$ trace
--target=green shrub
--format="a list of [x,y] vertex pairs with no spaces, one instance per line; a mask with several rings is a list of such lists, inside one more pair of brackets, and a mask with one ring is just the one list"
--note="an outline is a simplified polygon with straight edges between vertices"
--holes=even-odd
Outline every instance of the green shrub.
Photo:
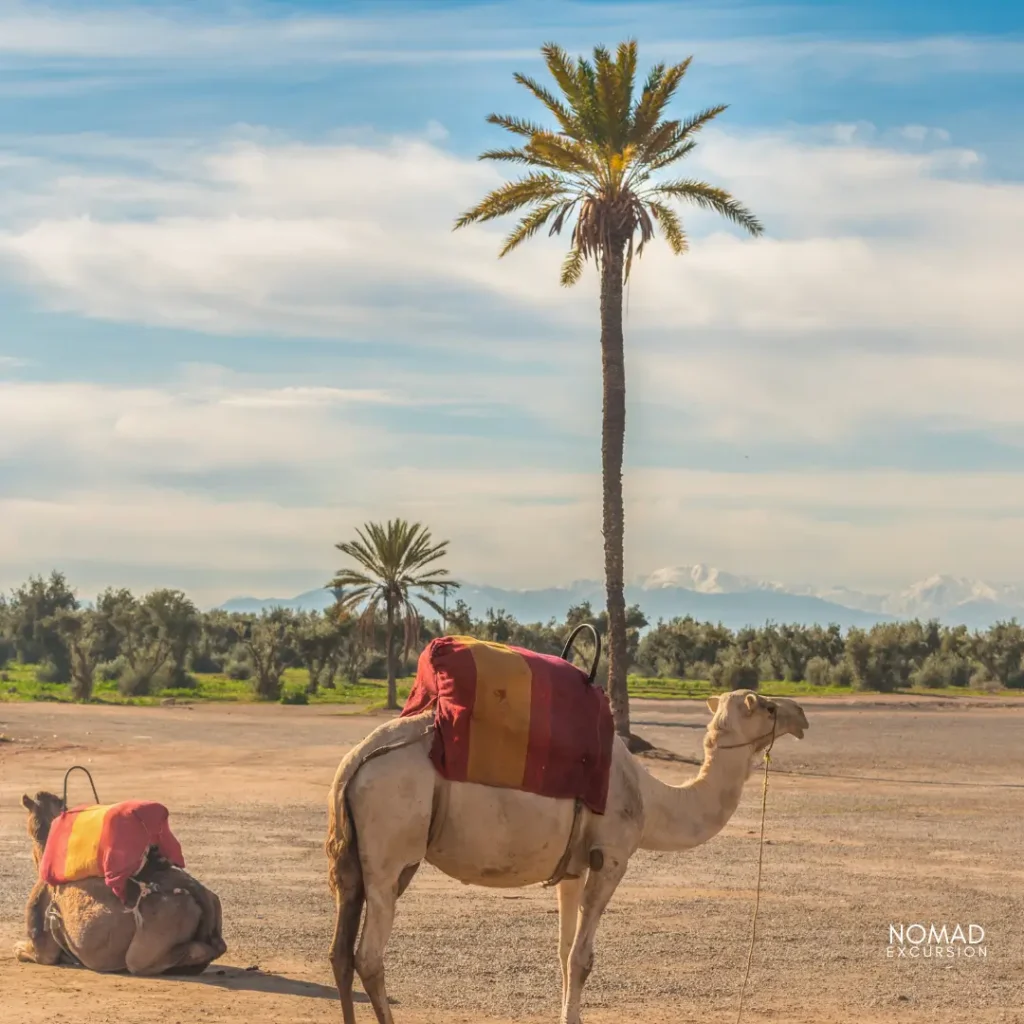
[[816,656],[809,659],[805,666],[804,675],[808,683],[814,686],[828,686],[832,681],[833,668],[826,658]]
[[225,674],[231,679],[237,681],[243,681],[251,679],[253,674],[251,664],[246,661],[230,661],[225,668]]
[[226,658],[212,653],[208,650],[202,650],[194,653],[191,658],[190,667],[193,672],[205,674],[218,674],[225,671]]
[[113,660],[101,663],[97,668],[97,673],[100,679],[105,682],[116,682],[120,680],[125,673],[128,667],[124,657],[119,657]]
[[928,656],[919,668],[911,676],[910,681],[913,686],[923,688],[967,687],[970,683],[974,672],[974,667],[969,660],[958,655],[935,653]]
[[39,665],[36,671],[36,677],[39,682],[50,684],[67,682],[67,674],[64,668],[52,662],[47,661]]
[[307,693],[303,690],[290,690],[282,692],[280,699],[280,703],[284,705],[308,705],[309,701]]
[[856,675],[852,665],[847,660],[843,660],[836,665],[832,667],[830,675],[832,685],[837,687],[850,688],[854,686],[856,679]]
[[756,690],[760,682],[760,675],[757,665],[748,659],[738,655],[731,653],[719,658],[715,665],[711,667],[709,678],[713,687],[726,690],[747,689]]

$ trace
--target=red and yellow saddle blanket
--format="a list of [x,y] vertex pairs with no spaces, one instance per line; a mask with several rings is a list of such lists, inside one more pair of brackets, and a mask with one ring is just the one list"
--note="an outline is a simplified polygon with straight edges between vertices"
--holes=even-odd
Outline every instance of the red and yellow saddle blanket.
[[580,799],[596,813],[604,813],[608,789],[614,728],[609,702],[603,690],[589,683],[582,670],[561,658],[468,637],[458,636],[435,639],[419,657],[416,681],[401,714],[405,718],[435,707],[435,735],[430,757],[439,773],[448,780],[518,789],[553,798]]
[[86,805],[66,811],[53,821],[39,867],[39,878],[49,885],[60,885],[93,877],[102,878],[123,903],[126,899],[126,884],[144,865],[151,847],[177,867],[185,867],[181,847],[169,829],[167,808],[156,802],[128,801],[112,805]]

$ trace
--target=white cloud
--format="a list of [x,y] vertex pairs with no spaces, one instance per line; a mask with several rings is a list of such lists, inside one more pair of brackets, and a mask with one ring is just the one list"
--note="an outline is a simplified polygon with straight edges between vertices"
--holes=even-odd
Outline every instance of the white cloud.
[[828,350],[774,351],[768,345],[759,351],[746,353],[740,359],[730,352],[642,352],[635,358],[639,372],[637,385],[647,400],[682,409],[697,417],[702,435],[735,442],[809,441],[823,446],[883,429],[923,425],[940,432],[982,430],[1013,437],[1024,448],[1024,411],[1020,383],[1024,376],[1024,351],[1000,356],[926,351]]
[[[235,593],[241,577],[262,594],[277,592],[284,577],[316,586],[334,566],[333,544],[382,510],[427,522],[439,537],[453,537],[451,568],[460,577],[514,586],[542,586],[600,574],[599,480],[596,475],[509,469],[491,473],[408,468],[378,472],[361,478],[359,490],[331,505],[213,499],[144,487],[102,492],[81,489],[51,500],[0,498],[2,587],[16,583],[27,571],[44,571],[55,565],[91,565],[90,574],[75,576],[83,587],[110,580],[111,572],[96,565],[134,566],[144,585],[160,585],[171,574],[192,573],[204,582],[194,588],[198,598],[214,602]],[[1024,578],[1024,552],[1017,540],[1024,525],[1024,484],[1018,476],[975,474],[842,473],[740,474],[661,470],[631,472],[627,479],[627,561],[638,573],[700,556],[717,563],[741,565],[751,573],[789,580],[843,580],[859,586],[891,586],[942,569],[1003,579]]]
[[[425,140],[399,140],[377,145],[236,141],[180,154],[176,165],[156,146],[165,174],[61,173],[41,182],[25,199],[27,209],[0,238],[0,252],[54,307],[98,317],[229,333],[258,331],[288,335],[365,336],[369,330],[415,330],[426,343],[447,331],[469,331],[494,299],[579,324],[593,322],[593,276],[573,295],[560,290],[555,279],[564,241],[542,239],[499,263],[495,256],[503,229],[478,227],[452,234],[453,218],[501,179],[495,169],[451,154]],[[746,331],[898,330],[952,344],[1014,340],[1024,312],[1024,185],[979,178],[977,153],[945,147],[912,153],[861,144],[820,144],[793,135],[709,133],[692,171],[729,186],[765,219],[770,237],[754,242],[723,233],[706,214],[691,215],[694,250],[681,261],[659,246],[646,253],[631,284],[630,324],[660,329],[734,328]]]
[[67,462],[92,481],[111,477],[122,484],[142,472],[204,472],[258,468],[269,471],[296,466],[311,475],[357,451],[378,452],[384,437],[375,444],[372,432],[361,428],[355,410],[368,404],[391,404],[399,400],[388,393],[320,387],[237,388],[213,385],[170,388],[105,386],[83,383],[0,382],[0,460],[22,458],[43,462]]

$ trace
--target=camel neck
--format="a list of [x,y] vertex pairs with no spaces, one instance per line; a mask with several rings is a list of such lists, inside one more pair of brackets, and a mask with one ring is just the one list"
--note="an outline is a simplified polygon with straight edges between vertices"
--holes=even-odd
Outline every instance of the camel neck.
[[682,851],[701,845],[719,832],[729,820],[738,806],[743,787],[751,772],[753,753],[751,748],[716,749],[712,744],[706,742],[704,761],[696,777],[679,786],[670,786],[641,769],[640,776],[644,813],[644,828],[640,844],[643,849],[666,851]]

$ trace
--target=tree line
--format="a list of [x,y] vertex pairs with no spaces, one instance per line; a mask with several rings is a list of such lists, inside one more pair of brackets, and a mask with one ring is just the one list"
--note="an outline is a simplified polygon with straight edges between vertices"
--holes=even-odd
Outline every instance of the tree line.
[[[182,591],[161,588],[139,597],[126,589],[107,589],[92,606],[82,606],[63,574],[54,571],[49,578],[34,577],[0,601],[0,668],[13,661],[36,665],[40,681],[68,684],[76,699],[90,699],[97,680],[112,681],[126,697],[194,688],[197,674],[214,673],[249,682],[257,699],[280,700],[284,673],[289,668],[307,669],[309,695],[348,682],[411,675],[420,649],[436,635],[461,634],[558,655],[569,632],[580,622],[592,622],[603,639],[608,634],[608,616],[585,603],[569,608],[564,620],[525,624],[501,609],[476,617],[461,599],[444,616],[408,616],[402,645],[389,644],[386,608],[357,616],[342,590],[335,591],[335,604],[323,612],[296,612],[281,608],[249,615],[199,609]],[[736,630],[684,616],[650,625],[638,605],[626,609],[628,661],[632,672],[643,676],[707,680],[718,689],[752,688],[779,679],[887,692],[908,687],[1024,687],[1024,630],[1014,619],[983,631],[918,621],[879,624],[869,629],[774,624]],[[594,652],[582,637],[574,656],[588,667]],[[601,664],[597,679],[607,678],[607,664]]]

